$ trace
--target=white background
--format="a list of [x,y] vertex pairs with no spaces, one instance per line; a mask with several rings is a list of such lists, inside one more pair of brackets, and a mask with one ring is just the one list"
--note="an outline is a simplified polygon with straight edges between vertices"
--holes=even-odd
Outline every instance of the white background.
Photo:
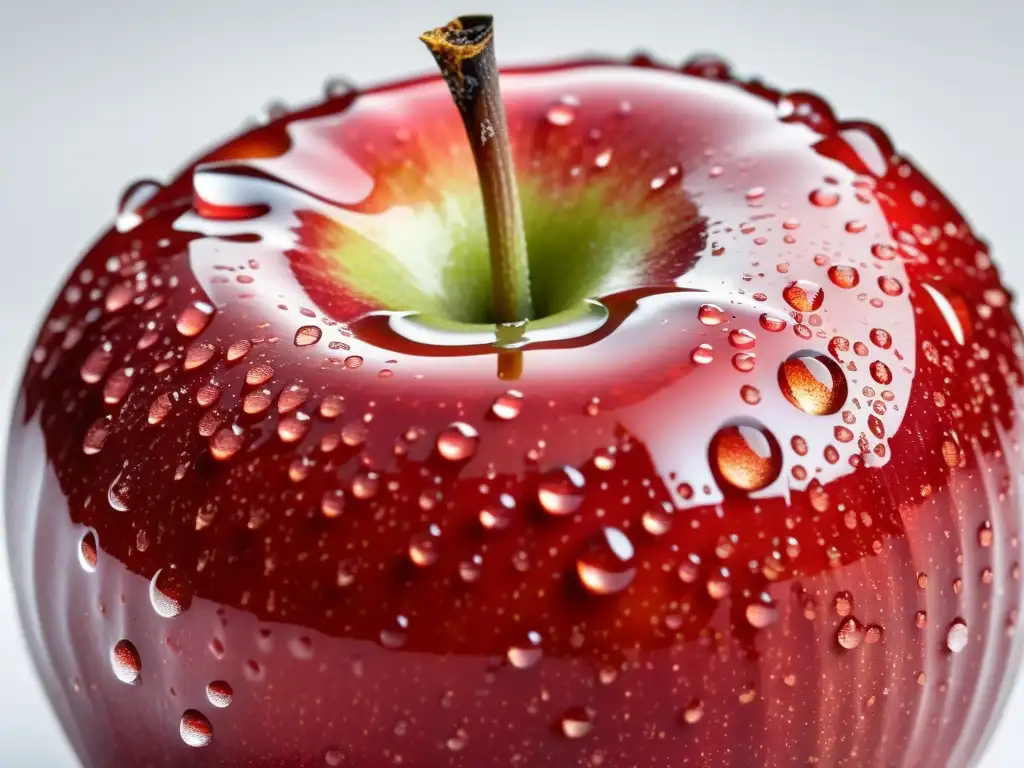
[[[1010,286],[1024,286],[1024,153],[1021,149],[1024,4],[1010,0],[784,0],[736,2],[717,0],[474,0],[472,4],[437,0],[0,0],[0,398],[6,418],[28,343],[64,271],[111,218],[121,190],[134,176],[165,178],[198,149],[232,131],[274,97],[297,103],[315,98],[326,75],[343,74],[362,84],[434,67],[415,35],[460,13],[490,11],[498,17],[498,54],[503,62],[525,62],[586,52],[625,54],[642,47],[675,62],[700,49],[724,53],[742,73],[763,75],[770,83],[823,93],[842,117],[867,117],[884,124],[896,142],[955,198],[990,242]],[[0,767],[37,768],[75,765],[26,658],[11,598],[5,551],[0,546]],[[989,768],[1022,766],[1024,693],[1019,687],[1003,726],[982,765]]]

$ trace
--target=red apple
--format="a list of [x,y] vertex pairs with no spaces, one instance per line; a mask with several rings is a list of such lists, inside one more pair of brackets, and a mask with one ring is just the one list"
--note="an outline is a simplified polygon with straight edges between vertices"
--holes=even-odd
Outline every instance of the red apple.
[[356,92],[331,91],[322,104],[277,118],[198,158],[165,187],[146,182],[130,189],[116,223],[74,268],[42,326],[21,387],[8,455],[7,524],[20,608],[37,666],[76,751],[87,766],[674,766],[969,766],[987,742],[1018,665],[1022,338],[988,249],[952,204],[869,123],[839,121],[820,98],[735,79],[724,62],[703,57],[679,69],[641,59],[508,69],[501,81],[525,230],[534,316],[525,326],[495,328],[486,230],[473,155],[444,83],[434,76]]

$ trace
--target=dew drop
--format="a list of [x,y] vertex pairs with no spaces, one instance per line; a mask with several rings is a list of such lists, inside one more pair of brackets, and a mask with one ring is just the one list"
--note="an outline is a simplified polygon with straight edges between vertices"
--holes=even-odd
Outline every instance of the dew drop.
[[239,339],[232,343],[228,348],[225,354],[225,359],[229,362],[234,362],[243,358],[248,354],[252,347],[252,342],[247,339]]
[[946,645],[950,652],[955,653],[960,653],[966,648],[969,638],[969,634],[967,624],[963,619],[958,618],[953,621],[948,630],[946,638]]
[[110,416],[100,418],[93,422],[87,430],[82,442],[82,450],[85,455],[95,455],[101,451],[109,435],[111,427]]
[[593,725],[592,719],[587,710],[581,707],[573,707],[565,711],[561,719],[561,728],[564,735],[571,739],[577,739],[585,737],[591,732]]
[[252,386],[260,386],[264,384],[272,378],[274,374],[273,367],[265,363],[259,363],[250,367],[247,372],[245,380],[247,385]]
[[272,400],[272,391],[266,388],[252,390],[243,397],[243,411],[248,414],[257,414],[266,410],[269,406]]
[[840,646],[847,650],[852,650],[857,648],[861,645],[865,638],[865,628],[854,617],[849,616],[841,623],[837,632],[837,640]]
[[336,418],[344,412],[344,400],[341,396],[333,394],[328,394],[322,400],[319,407],[319,412],[321,417],[328,420]]
[[210,453],[216,460],[225,461],[231,459],[242,446],[244,438],[244,432],[237,424],[217,430],[210,439]]
[[896,278],[884,275],[878,278],[878,284],[883,293],[889,296],[897,296],[903,293],[903,286]]
[[368,500],[373,498],[378,492],[380,483],[379,476],[376,472],[365,470],[360,472],[353,478],[351,488],[354,497],[361,500]]
[[827,273],[832,283],[843,289],[850,289],[858,285],[860,281],[860,277],[858,271],[853,266],[839,265],[834,265],[829,268]]
[[683,712],[683,719],[686,724],[693,725],[697,723],[703,718],[704,712],[704,705],[702,701],[698,699],[692,699]]
[[775,623],[778,618],[778,610],[774,602],[767,594],[762,594],[757,602],[752,603],[747,606],[745,613],[748,623],[755,628],[759,629],[763,629]]
[[140,655],[132,642],[126,639],[122,639],[116,643],[111,652],[111,662],[113,671],[118,680],[127,684],[134,684],[140,680],[142,667]]
[[593,594],[606,595],[621,592],[631,584],[636,574],[633,545],[629,538],[619,529],[612,527],[604,527],[579,555],[576,562],[577,573],[584,587]]
[[572,514],[578,509],[584,500],[585,490],[585,478],[576,468],[567,465],[546,472],[542,477],[538,486],[538,500],[541,506],[547,513],[558,516]]
[[439,556],[438,541],[440,534],[440,530],[436,525],[432,525],[428,530],[413,535],[408,546],[408,554],[412,563],[420,567],[427,567],[437,562]]
[[783,297],[792,308],[800,312],[814,312],[820,308],[824,299],[824,290],[818,285],[810,281],[798,280],[787,284],[783,291]]
[[691,358],[694,363],[699,364],[708,364],[714,361],[712,345],[706,343],[702,343],[693,349],[691,353]]
[[812,415],[824,415],[837,413],[846,401],[848,393],[847,380],[840,366],[832,359],[812,351],[795,353],[782,363],[779,369],[778,379],[781,390],[788,401],[800,410]]
[[477,431],[471,426],[463,422],[453,422],[441,431],[436,438],[436,448],[441,456],[450,461],[466,461],[475,455],[479,445],[479,437]]
[[96,532],[91,528],[86,530],[79,543],[78,554],[79,563],[83,570],[89,573],[95,572],[98,560],[98,544]]
[[103,395],[104,402],[109,405],[115,405],[121,402],[131,388],[135,371],[133,368],[123,368],[114,372],[107,380],[104,386]]
[[840,202],[840,197],[838,193],[834,191],[826,189],[819,188],[812,191],[809,195],[809,199],[812,204],[818,207],[822,207],[827,208],[834,207]]
[[708,326],[716,326],[723,322],[725,318],[725,313],[721,308],[713,304],[702,304],[698,310],[698,318],[701,323]]
[[191,747],[199,748],[208,746],[212,742],[213,734],[213,729],[209,720],[197,710],[189,709],[184,712],[181,718],[179,732],[184,743]]
[[542,637],[535,631],[530,631],[525,634],[524,640],[509,647],[507,654],[507,658],[510,664],[518,669],[527,669],[538,663],[544,655],[541,646]]
[[381,644],[388,649],[396,649],[401,647],[406,643],[409,624],[408,619],[403,615],[398,615],[388,626],[381,630],[380,635]]
[[750,492],[761,490],[771,484],[781,473],[781,451],[773,435],[764,427],[753,424],[723,426],[713,437],[710,446],[710,459],[713,470],[722,482],[737,491]]
[[502,420],[511,420],[517,417],[520,413],[522,406],[522,401],[523,397],[522,393],[516,390],[509,390],[496,397],[491,406],[491,412],[498,418]]
[[887,365],[879,361],[873,361],[869,367],[873,379],[878,383],[886,385],[891,383],[892,379],[892,375],[891,371]]
[[189,608],[193,599],[194,591],[188,578],[180,569],[173,567],[159,569],[152,577],[149,588],[149,597],[152,607],[159,616],[166,618],[174,618]]
[[176,320],[176,328],[181,335],[188,337],[194,337],[203,331],[208,324],[215,310],[213,306],[203,301],[195,301],[184,309]]
[[765,330],[774,333],[780,332],[784,330],[787,324],[785,319],[765,313],[760,316],[759,321],[760,326]]
[[231,705],[233,698],[233,690],[230,684],[222,680],[217,680],[209,683],[206,689],[207,698],[212,705],[219,708],[226,708]]
[[299,328],[296,332],[294,338],[294,342],[295,346],[302,347],[313,345],[317,343],[321,338],[322,334],[322,330],[317,326],[311,325],[306,325]]
[[163,393],[155,398],[150,406],[148,414],[148,423],[152,425],[156,425],[161,423],[172,408],[172,401],[170,397],[167,393]]
[[130,506],[129,489],[126,479],[123,479],[124,472],[122,469],[115,477],[108,487],[107,501],[110,507],[117,512],[127,512]]

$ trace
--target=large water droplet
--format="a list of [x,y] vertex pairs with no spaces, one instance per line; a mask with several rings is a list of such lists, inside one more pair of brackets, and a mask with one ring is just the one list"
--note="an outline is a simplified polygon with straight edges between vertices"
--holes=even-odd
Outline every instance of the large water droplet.
[[213,727],[209,720],[197,710],[189,709],[184,712],[181,718],[179,732],[182,739],[187,746],[199,748],[208,746],[212,742],[213,734]]
[[542,477],[538,486],[538,499],[542,508],[551,515],[566,515],[571,514],[579,508],[583,501],[585,493],[585,477],[575,468],[567,465],[546,472]]
[[605,527],[591,541],[578,556],[576,563],[578,576],[586,589],[591,593],[605,595],[619,592],[627,588],[636,576],[636,567],[633,544],[621,530],[613,527]]
[[476,453],[479,443],[479,437],[477,431],[471,426],[463,422],[453,422],[439,433],[436,440],[436,446],[439,454],[444,458],[450,461],[464,461],[469,459]]
[[189,579],[181,570],[173,567],[159,569],[151,580],[149,588],[149,596],[151,604],[156,613],[165,618],[174,618],[190,607],[193,597],[194,591]]
[[966,303],[961,296],[941,289],[928,283],[922,283],[921,285],[932,300],[945,322],[954,340],[960,345],[964,345],[970,336],[972,328],[971,316]]
[[751,423],[726,426],[720,429],[712,439],[709,452],[712,467],[719,479],[730,488],[745,492],[758,491],[770,485],[778,476],[781,471],[781,451],[773,435],[762,426]]
[[832,414],[840,410],[846,401],[848,390],[847,380],[840,366],[829,357],[812,351],[795,353],[781,364],[778,377],[780,387],[787,400],[802,411],[814,415]]
[[950,652],[955,653],[961,653],[966,647],[969,640],[969,634],[967,624],[963,619],[958,618],[953,621],[948,630],[946,640],[946,645]]

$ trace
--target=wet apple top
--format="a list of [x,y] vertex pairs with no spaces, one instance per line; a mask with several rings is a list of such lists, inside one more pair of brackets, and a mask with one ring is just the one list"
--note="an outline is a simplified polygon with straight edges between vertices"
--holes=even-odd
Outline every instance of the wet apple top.
[[[40,424],[73,520],[86,530],[85,564],[112,557],[147,578],[174,565],[178,601],[207,598],[281,621],[412,650],[505,654],[508,634],[555,613],[603,629],[577,648],[568,636],[544,638],[544,653],[602,657],[617,647],[669,644],[673,634],[651,631],[658,605],[632,596],[669,593],[691,605],[676,631],[699,635],[724,595],[734,594],[751,634],[772,610],[760,597],[772,582],[855,562],[905,535],[906,520],[965,460],[959,436],[970,419],[980,455],[998,451],[1013,423],[1011,398],[998,388],[981,412],[970,411],[980,376],[1019,381],[1019,335],[987,249],[952,205],[871,124],[838,121],[820,98],[733,80],[720,62],[700,59],[681,72],[638,60],[510,70],[501,77],[523,207],[537,317],[510,332],[490,324],[487,244],[474,168],[457,113],[438,77],[343,94],[240,135],[190,165],[166,187],[143,183],[130,189],[117,222],[76,268],[41,329],[22,391],[21,418]],[[514,383],[497,378],[498,357],[520,354],[521,373]],[[496,610],[498,593],[523,595],[519,614]]]

